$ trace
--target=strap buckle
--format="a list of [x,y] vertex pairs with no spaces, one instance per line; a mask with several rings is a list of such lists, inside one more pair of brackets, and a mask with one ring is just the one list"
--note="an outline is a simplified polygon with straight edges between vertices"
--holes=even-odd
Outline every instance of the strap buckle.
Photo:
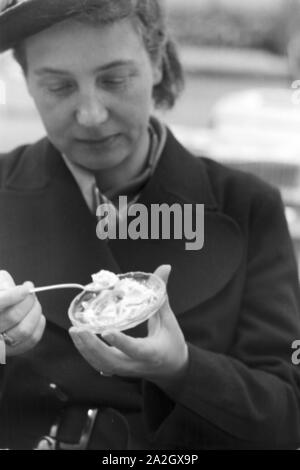
[[57,438],[59,427],[59,423],[55,423],[51,428],[48,436],[45,436],[40,439],[35,450],[86,450],[95,424],[99,409],[88,409],[87,414],[86,421],[81,434],[80,438],[78,442],[74,444],[67,443],[59,440]]

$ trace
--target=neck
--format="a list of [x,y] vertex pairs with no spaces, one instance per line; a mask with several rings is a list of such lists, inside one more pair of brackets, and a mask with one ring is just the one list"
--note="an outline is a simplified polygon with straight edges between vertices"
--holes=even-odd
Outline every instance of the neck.
[[104,193],[124,184],[124,182],[129,181],[134,178],[138,176],[142,173],[145,168],[147,164],[147,159],[150,143],[149,132],[146,132],[143,140],[139,146],[134,153],[134,154],[126,158],[124,162],[118,166],[111,169],[101,170],[95,173],[96,180],[102,192]]

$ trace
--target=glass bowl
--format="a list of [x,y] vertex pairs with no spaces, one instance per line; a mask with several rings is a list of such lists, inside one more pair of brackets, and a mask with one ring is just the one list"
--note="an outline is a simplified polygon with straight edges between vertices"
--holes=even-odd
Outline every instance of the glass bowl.
[[88,319],[84,319],[84,312],[86,308],[84,304],[96,298],[99,294],[88,292],[82,292],[74,298],[69,307],[68,314],[71,322],[73,326],[83,328],[96,334],[101,334],[113,330],[121,331],[131,329],[147,320],[159,310],[165,302],[166,296],[166,287],[164,282],[157,276],[151,273],[137,272],[131,272],[117,275],[120,280],[127,279],[133,279],[139,283],[143,284],[152,289],[154,294],[152,299],[146,304],[135,308],[136,311],[126,317],[119,317],[116,315],[108,320],[107,318],[101,318],[101,310],[97,315],[97,320],[90,323]]

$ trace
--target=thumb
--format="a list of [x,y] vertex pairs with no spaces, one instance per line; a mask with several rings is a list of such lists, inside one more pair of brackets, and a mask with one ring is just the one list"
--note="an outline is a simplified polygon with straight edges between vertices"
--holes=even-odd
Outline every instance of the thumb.
[[[161,321],[171,314],[172,314],[169,303],[167,296],[163,305],[157,313],[151,317],[148,321],[148,335],[153,335],[160,329],[161,325]],[[171,265],[160,265],[154,272],[154,274],[164,281],[165,284],[167,285],[169,277],[171,270]]]
[[161,265],[155,270],[154,274],[162,279],[165,283],[167,285],[170,273],[172,268],[171,265]]
[[15,286],[16,285],[13,279],[10,274],[6,271],[5,270],[1,270],[0,273],[0,290],[5,290]]
[[170,334],[179,328],[178,322],[169,302],[168,296],[167,296],[164,303],[158,312],[154,315],[148,321],[148,335],[151,336],[155,335],[161,330],[167,330]]

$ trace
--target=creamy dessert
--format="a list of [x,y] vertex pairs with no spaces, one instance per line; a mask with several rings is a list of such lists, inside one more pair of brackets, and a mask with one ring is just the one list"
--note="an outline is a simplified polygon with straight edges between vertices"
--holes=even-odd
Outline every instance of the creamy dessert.
[[164,282],[158,277],[152,274],[136,272],[118,275],[108,271],[102,270],[92,276],[93,282],[87,285],[85,291],[74,299],[69,310],[69,315],[71,320],[74,325],[84,327],[96,333],[102,333],[106,330],[112,329],[123,330],[131,328],[146,320],[160,308],[164,300],[166,291]]

